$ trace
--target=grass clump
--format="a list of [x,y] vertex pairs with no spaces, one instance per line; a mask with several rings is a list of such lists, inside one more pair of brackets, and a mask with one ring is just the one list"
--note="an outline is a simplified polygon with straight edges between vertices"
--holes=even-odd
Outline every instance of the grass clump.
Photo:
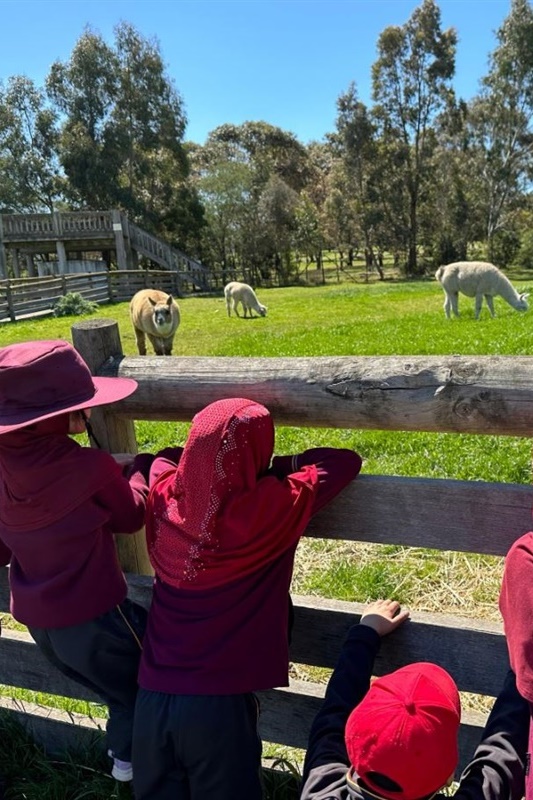
[[[110,776],[111,760],[105,755],[104,738],[95,736],[92,745],[78,750],[72,749],[58,757],[51,757],[35,742],[30,734],[12,713],[0,710],[0,798],[4,800],[134,800],[131,785],[118,783]],[[300,774],[296,766],[285,758],[274,758],[268,768],[263,770],[265,800],[297,800]]]
[[104,755],[102,744],[95,739],[95,745],[79,751],[72,750],[58,758],[50,758],[19,722],[9,712],[0,712],[0,739],[2,743],[0,750],[0,797],[6,800],[133,800],[130,786],[118,784],[110,775],[110,759]]

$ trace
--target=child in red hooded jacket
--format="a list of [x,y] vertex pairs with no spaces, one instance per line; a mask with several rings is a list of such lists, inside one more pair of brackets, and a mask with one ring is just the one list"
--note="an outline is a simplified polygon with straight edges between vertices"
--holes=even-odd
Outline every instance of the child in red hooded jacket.
[[[156,577],[139,675],[140,688],[135,713],[133,759],[135,800],[259,800],[261,796],[261,743],[257,730],[259,706],[254,692],[288,684],[289,589],[297,544],[312,516],[357,476],[362,462],[358,454],[348,449],[315,448],[293,456],[273,458],[274,426],[267,408],[251,400],[236,398],[214,402],[195,416],[181,459],[171,462],[151,486],[146,521],[148,549]],[[160,458],[153,465],[161,470]]]

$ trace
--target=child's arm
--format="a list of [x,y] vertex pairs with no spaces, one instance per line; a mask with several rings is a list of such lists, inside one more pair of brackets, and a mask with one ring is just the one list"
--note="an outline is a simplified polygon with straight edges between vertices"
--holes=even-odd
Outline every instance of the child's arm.
[[496,700],[485,726],[481,741],[476,750],[473,758],[463,772],[458,789],[454,796],[454,800],[520,800],[524,795],[525,774],[527,758],[529,723],[529,703],[517,692],[515,674],[509,670],[502,689]]
[[368,606],[359,623],[351,628],[344,643],[339,660],[330,679],[322,706],[312,725],[304,767],[301,800],[314,800],[320,798],[346,798],[345,776],[350,765],[344,741],[344,733],[346,722],[354,707],[362,700],[369,688],[375,657],[379,649],[381,637],[393,631],[407,619],[409,612],[402,610],[395,600],[380,600]]
[[274,457],[272,461],[271,473],[280,479],[296,473],[306,466],[314,465],[318,471],[319,483],[312,511],[314,515],[331,500],[360,473],[362,460],[357,452],[347,449],[321,447],[323,448],[313,448],[296,455]]
[[[148,474],[154,458],[153,454],[143,453],[135,456],[133,463],[122,471],[113,459],[109,467],[111,477],[109,483],[97,492],[94,497],[95,501],[110,513],[109,525],[113,532],[120,533],[133,533],[139,530],[144,524],[145,508],[149,490],[148,485]],[[104,454],[112,460],[112,455]]]

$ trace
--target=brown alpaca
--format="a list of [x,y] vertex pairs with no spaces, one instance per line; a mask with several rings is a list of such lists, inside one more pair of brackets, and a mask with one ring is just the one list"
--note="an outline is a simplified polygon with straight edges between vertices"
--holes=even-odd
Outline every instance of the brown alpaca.
[[171,355],[175,333],[180,323],[180,315],[179,308],[172,296],[156,289],[144,289],[135,294],[130,303],[130,316],[135,333],[138,350],[140,355],[146,355],[146,345],[145,336],[148,336],[156,355]]

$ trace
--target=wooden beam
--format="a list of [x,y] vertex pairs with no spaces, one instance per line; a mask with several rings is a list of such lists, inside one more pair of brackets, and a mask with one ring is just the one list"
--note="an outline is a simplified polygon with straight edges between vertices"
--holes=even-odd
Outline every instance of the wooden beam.
[[[326,685],[303,681],[291,681],[290,687],[258,693],[261,705],[260,728],[262,737],[267,741],[283,744],[290,747],[305,748],[311,724],[320,707]],[[36,691],[95,702],[102,702],[97,696],[81,685],[69,680],[47,662],[35,645],[30,643],[30,635],[12,631],[4,631],[0,651],[0,682]],[[50,707],[39,707],[19,700],[4,700],[0,705],[17,709],[19,713],[30,716],[25,720],[41,740],[43,719],[68,724],[64,714]],[[463,759],[469,758],[484,722],[483,715],[475,715],[475,725],[467,715],[461,736],[464,753]],[[82,715],[73,715],[69,712],[68,717],[72,726],[65,731],[70,734],[70,747],[79,728],[86,728],[92,733],[100,729],[100,724]],[[55,739],[49,740],[48,749],[57,748],[57,729]],[[490,671],[487,661],[486,668]]]
[[528,485],[387,476],[362,474],[323,510],[312,518],[305,535],[321,538],[359,541],[505,556],[514,541],[532,528],[533,487]]
[[278,358],[192,357],[176,356],[163,359],[149,356],[137,357],[106,363],[103,375],[119,374],[137,379],[139,389],[120,406],[120,413],[136,419],[189,420],[205,405],[221,398],[245,396],[264,404],[270,409],[277,424],[302,426],[508,435],[530,437],[533,426],[533,357],[499,356],[404,356]]
[[[461,690],[496,697],[508,668],[506,642],[500,625],[484,621],[414,612],[411,621],[383,642],[376,664],[376,674],[384,674],[414,661],[432,660],[449,670]],[[343,641],[351,625],[357,622],[363,607],[359,604],[315,598],[294,596],[295,622],[290,653],[291,661],[307,666],[333,668],[339,655]],[[51,676],[48,664],[28,634],[16,631],[4,630],[0,652],[0,683],[42,691],[45,685],[48,693],[94,700],[95,695],[79,687],[54,670]],[[130,592],[130,597],[147,606],[151,598],[151,586],[140,590]],[[129,576],[130,587],[135,576]]]

